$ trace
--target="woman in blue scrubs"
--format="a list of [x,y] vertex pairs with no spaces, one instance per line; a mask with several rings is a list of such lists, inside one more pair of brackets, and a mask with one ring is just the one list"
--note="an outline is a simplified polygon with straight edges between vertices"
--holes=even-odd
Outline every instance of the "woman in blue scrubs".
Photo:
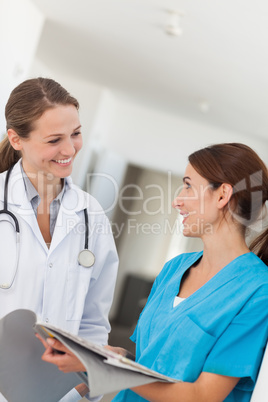
[[[179,195],[174,201],[173,205],[183,217],[183,236],[201,238],[204,244],[203,252],[183,254],[166,263],[163,269],[156,279],[147,303],[140,317],[132,339],[136,344],[136,361],[154,370],[182,381],[174,384],[170,384],[158,382],[122,391],[114,398],[113,402],[170,401],[197,402],[235,401],[244,402],[249,401],[253,390],[268,336],[268,228],[249,247],[245,239],[247,229],[263,212],[268,196],[268,180],[267,167],[252,149],[242,144],[231,143],[214,145],[200,150],[190,155],[183,182],[183,187]],[[60,369],[66,371],[77,370],[75,359],[69,354],[69,364],[63,366],[61,362],[62,357],[53,355],[48,348],[44,356],[45,360],[56,363]]]

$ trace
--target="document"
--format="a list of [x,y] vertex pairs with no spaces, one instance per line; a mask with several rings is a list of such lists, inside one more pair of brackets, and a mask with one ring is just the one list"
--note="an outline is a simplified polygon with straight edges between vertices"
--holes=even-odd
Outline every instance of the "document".
[[[27,402],[31,401],[46,402],[57,402],[70,390],[82,381],[88,385],[92,397],[158,381],[171,382],[178,381],[151,370],[109,350],[102,346],[93,343],[48,324],[38,321],[34,311],[20,309],[12,312],[0,320],[0,391],[9,402]],[[86,373],[63,373],[55,366],[40,360],[45,348],[36,337],[35,332],[46,339],[51,335],[59,340],[71,351],[76,355],[86,368]]]

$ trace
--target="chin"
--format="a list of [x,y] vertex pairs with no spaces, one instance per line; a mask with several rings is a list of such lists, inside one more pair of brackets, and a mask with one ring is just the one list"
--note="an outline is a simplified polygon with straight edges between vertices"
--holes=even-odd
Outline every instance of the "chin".
[[184,230],[183,229],[183,233],[182,231],[184,237],[194,237],[194,235],[190,232],[187,230],[188,231]]
[[55,177],[65,178],[66,177],[70,176],[72,172],[72,167],[70,166],[68,167],[56,169],[54,173],[53,173]]
[[197,238],[201,237],[201,234],[197,231],[192,231],[188,229],[183,229],[183,232],[182,232],[184,236],[184,237]]

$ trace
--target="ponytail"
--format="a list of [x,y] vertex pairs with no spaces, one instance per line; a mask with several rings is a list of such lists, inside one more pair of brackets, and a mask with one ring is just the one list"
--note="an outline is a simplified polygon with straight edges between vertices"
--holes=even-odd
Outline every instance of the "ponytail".
[[253,241],[250,246],[250,250],[254,252],[267,266],[268,264],[268,227],[265,231],[254,240]]
[[7,170],[12,166],[20,159],[21,155],[19,151],[14,150],[9,141],[8,136],[7,136],[1,141],[0,146],[0,173],[1,173]]

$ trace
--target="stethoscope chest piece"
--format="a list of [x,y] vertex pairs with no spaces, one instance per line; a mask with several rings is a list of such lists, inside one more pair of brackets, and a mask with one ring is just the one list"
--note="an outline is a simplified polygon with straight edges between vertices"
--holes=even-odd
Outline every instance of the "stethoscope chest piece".
[[93,253],[89,250],[87,249],[81,250],[78,256],[78,260],[79,264],[86,268],[87,268],[91,267],[94,263],[95,261],[95,257]]

